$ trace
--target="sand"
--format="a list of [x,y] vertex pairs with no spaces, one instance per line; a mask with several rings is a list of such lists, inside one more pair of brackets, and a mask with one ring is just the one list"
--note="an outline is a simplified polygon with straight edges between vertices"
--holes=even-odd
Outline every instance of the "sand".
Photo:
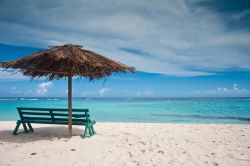
[[79,136],[82,132],[82,127],[73,126],[73,137],[67,140],[67,126],[48,125],[36,124],[33,125],[35,132],[27,134],[23,133],[16,136],[10,135],[15,126],[15,122],[11,121],[2,121],[0,124],[0,165],[15,165],[19,166],[23,165],[27,166],[32,165],[51,165],[55,166],[70,165],[114,165],[118,166],[127,165],[158,165],[181,165],[212,165],[210,166],[223,165],[227,166],[234,165],[241,165],[250,166],[250,125],[222,124],[171,124],[141,123],[96,123],[95,128],[97,134],[89,138],[83,139]]

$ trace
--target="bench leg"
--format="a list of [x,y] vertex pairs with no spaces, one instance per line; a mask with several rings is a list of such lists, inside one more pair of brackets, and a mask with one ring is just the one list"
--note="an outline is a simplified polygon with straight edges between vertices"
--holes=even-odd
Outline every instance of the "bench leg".
[[94,128],[92,124],[91,128],[92,132],[92,135],[96,134]]
[[82,138],[83,138],[83,139],[87,137],[87,136],[89,132],[89,136],[94,136],[92,135],[96,134],[94,129],[93,124],[86,124]]
[[83,139],[86,138],[87,134],[88,125],[86,125],[84,131],[82,139],[83,137]]
[[15,135],[17,135],[17,132],[19,127],[21,123],[21,121],[19,119],[16,124],[16,126],[12,134]]
[[31,132],[35,132],[34,131],[30,123],[27,123],[28,126]]
[[92,135],[91,125],[88,129],[89,133],[89,136],[93,136]]
[[23,122],[22,124],[24,129],[24,132],[27,133],[28,133],[28,129],[27,128],[26,123]]

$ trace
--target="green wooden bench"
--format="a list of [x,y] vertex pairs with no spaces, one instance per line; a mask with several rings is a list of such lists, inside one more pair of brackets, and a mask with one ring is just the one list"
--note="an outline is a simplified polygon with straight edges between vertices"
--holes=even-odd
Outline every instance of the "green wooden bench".
[[[19,119],[16,124],[17,124],[13,132],[13,136],[19,134],[17,133],[18,129],[21,124],[23,125],[24,131],[26,133],[30,132],[34,132],[33,127],[32,129],[31,123],[50,124],[64,125],[68,125],[68,109],[63,109],[57,108],[59,109],[51,108],[28,108],[18,107],[17,109],[20,117],[20,121]],[[84,129],[82,138],[84,138],[88,136],[88,135],[91,136],[95,134],[94,127],[93,127],[96,122],[92,120],[89,119],[90,115],[89,114],[89,110],[87,109],[72,109],[72,125],[81,125],[85,126]]]

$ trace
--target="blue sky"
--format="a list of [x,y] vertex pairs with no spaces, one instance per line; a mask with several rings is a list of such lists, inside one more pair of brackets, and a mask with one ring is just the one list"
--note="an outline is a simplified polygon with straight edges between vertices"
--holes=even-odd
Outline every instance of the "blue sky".
[[[104,2],[96,1],[84,1],[76,0],[72,2],[64,0],[58,1],[19,1],[0,1],[0,44],[0,61],[13,60],[51,46],[67,43],[79,44],[86,48],[135,67],[139,71],[135,74],[114,74],[106,80],[90,82],[84,79],[75,79],[73,85],[73,96],[78,97],[165,97],[234,96],[250,96],[250,1],[246,0],[233,1],[229,0],[182,0],[130,1],[120,1],[108,0]],[[67,80],[62,80],[50,82],[42,79],[32,81],[18,73],[13,75],[11,71],[0,71],[0,97],[31,96],[50,97],[67,97]]]

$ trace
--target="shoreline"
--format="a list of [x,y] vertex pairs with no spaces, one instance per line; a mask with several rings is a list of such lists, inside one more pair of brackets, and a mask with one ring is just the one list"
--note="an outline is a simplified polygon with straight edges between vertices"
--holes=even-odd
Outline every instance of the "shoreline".
[[[172,125],[170,124],[183,125],[190,125],[188,124],[193,125],[250,125],[250,121],[248,124],[248,122],[244,123],[229,123],[231,122],[226,123],[218,122],[219,123],[207,122],[202,122],[204,123],[198,122],[197,123],[191,122],[147,122],[141,121],[143,122],[126,121],[103,121],[97,120],[97,123],[103,123],[105,124],[110,123],[114,123],[118,124],[116,123],[127,124],[167,124]],[[17,120],[8,120],[0,119],[0,123],[3,122],[15,122],[15,124]],[[20,119],[19,116],[18,119]]]
[[15,121],[0,121],[0,161],[5,165],[32,165],[35,161],[37,165],[79,165],[84,163],[86,165],[250,165],[250,125],[246,124],[186,124],[164,123],[135,123],[99,122],[95,125],[96,135],[86,139],[81,139],[80,134],[82,134],[82,126],[73,126],[73,138],[67,139],[67,126],[54,125],[32,124],[35,132],[27,134],[23,133],[16,136],[10,135],[15,126]]

